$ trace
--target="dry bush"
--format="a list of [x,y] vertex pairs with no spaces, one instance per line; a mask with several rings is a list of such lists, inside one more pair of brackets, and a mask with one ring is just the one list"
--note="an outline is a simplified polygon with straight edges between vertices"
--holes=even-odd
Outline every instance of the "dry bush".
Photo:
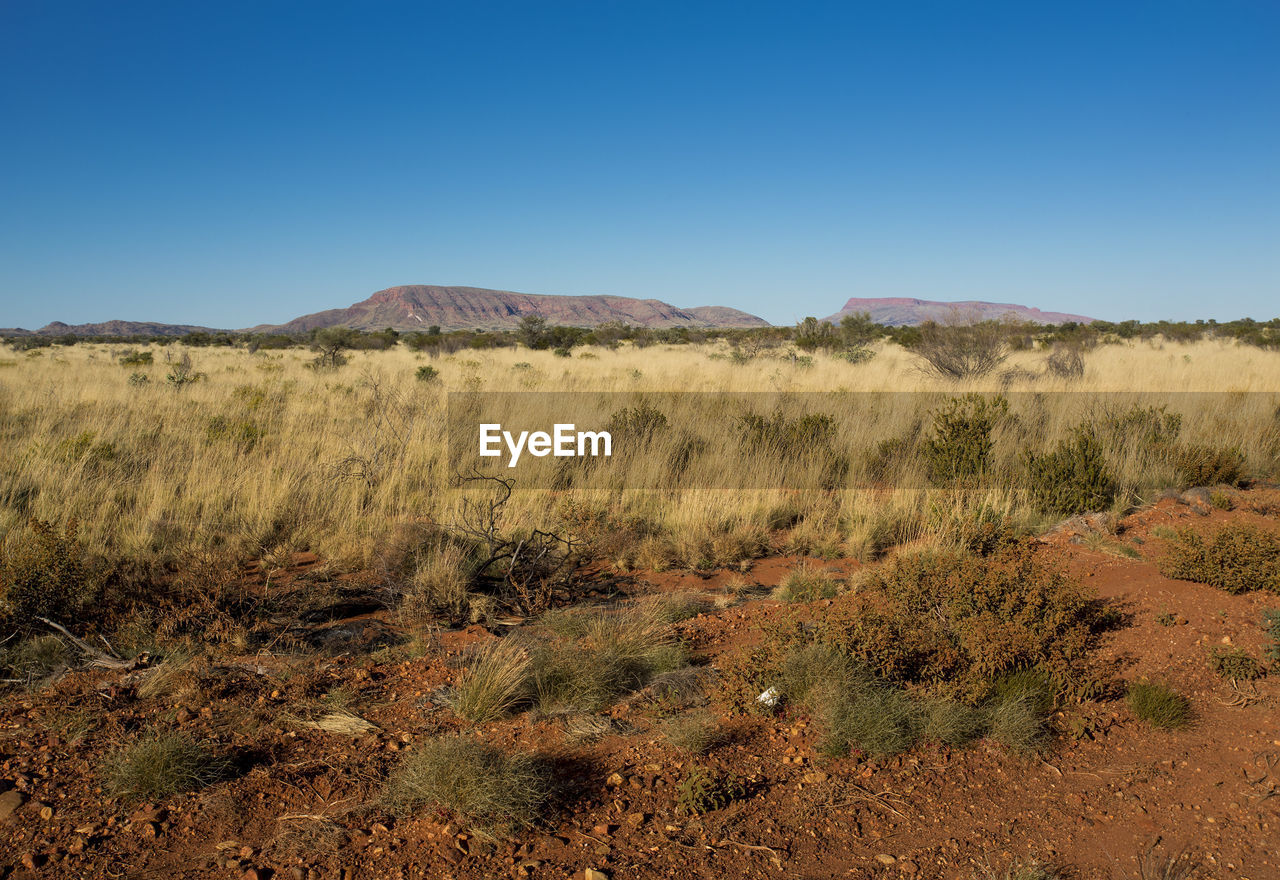
[[550,772],[544,762],[530,754],[509,754],[473,738],[450,736],[426,741],[409,753],[392,773],[383,796],[384,803],[397,814],[406,815],[425,805],[434,805],[451,811],[464,821],[498,829],[528,826],[534,821],[551,788]]
[[1168,551],[1159,561],[1159,569],[1167,577],[1204,583],[1234,594],[1255,590],[1266,590],[1280,594],[1280,536],[1248,523],[1232,523],[1221,527],[1206,538],[1189,529],[1176,531],[1169,543]]
[[865,576],[856,595],[837,600],[818,623],[818,636],[889,681],[921,688],[933,695],[975,703],[988,697],[1002,678],[1019,669],[1041,669],[1052,678],[1057,689],[1073,696],[1091,695],[1101,686],[1087,656],[1106,618],[1096,600],[1065,573],[1036,556],[1029,540],[1007,545],[986,558],[942,551],[899,555]]
[[1005,328],[997,322],[985,321],[977,323],[944,325],[928,321],[920,327],[920,339],[913,347],[913,352],[926,362],[928,370],[939,377],[955,380],[963,380],[982,377],[990,373],[1008,357],[1009,349]]
[[1057,345],[1045,361],[1045,369],[1048,374],[1056,378],[1068,380],[1078,380],[1084,378],[1085,366],[1082,350],[1077,346]]
[[425,545],[417,555],[410,580],[403,590],[399,610],[402,617],[411,621],[431,620],[442,617],[448,620],[458,621],[466,619],[470,606],[469,588],[473,574],[474,562],[471,553],[457,542],[441,540]]
[[1236,486],[1243,476],[1245,461],[1243,453],[1237,447],[1225,447],[1201,444],[1188,444],[1174,448],[1171,453],[1172,462],[1179,476],[1181,488],[1222,485]]

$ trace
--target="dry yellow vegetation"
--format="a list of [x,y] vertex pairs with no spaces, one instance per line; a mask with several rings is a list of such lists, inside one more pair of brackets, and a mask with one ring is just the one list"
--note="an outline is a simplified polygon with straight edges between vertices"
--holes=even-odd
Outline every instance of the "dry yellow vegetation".
[[[778,392],[823,391],[1031,391],[1058,407],[1079,407],[1083,396],[1047,392],[1218,392],[1201,407],[1183,412],[1182,441],[1239,448],[1248,474],[1275,471],[1280,353],[1216,340],[1190,344],[1140,342],[1104,345],[1087,352],[1085,378],[1075,381],[1043,377],[1044,351],[1015,351],[999,374],[971,384],[944,382],[920,371],[918,358],[896,345],[880,345],[873,360],[858,365],[820,354],[796,360],[774,350],[735,360],[723,344],[578,349],[572,359],[522,348],[467,351],[434,359],[402,349],[353,352],[346,367],[317,371],[303,350],[189,349],[194,369],[204,378],[177,389],[166,382],[166,357],[180,357],[182,346],[156,347],[152,365],[121,366],[123,346],[89,345],[4,354],[0,361],[0,531],[27,521],[77,519],[87,547],[122,558],[168,561],[213,550],[243,559],[286,560],[289,553],[307,548],[345,568],[371,565],[405,523],[452,520],[463,493],[452,488],[445,450],[446,404],[449,391]],[[693,477],[678,490],[641,493],[586,484],[577,492],[517,491],[506,512],[510,522],[532,526],[565,521],[567,501],[577,502],[568,518],[646,523],[630,546],[606,548],[620,562],[655,565],[725,562],[751,554],[771,529],[785,522],[791,550],[848,554],[925,537],[952,537],[976,516],[1010,516],[1027,523],[1043,518],[1015,486],[997,481],[959,494],[885,488],[796,493],[779,489],[739,490],[700,488]],[[872,427],[841,425],[843,448],[867,450],[920,424],[927,412],[891,412]],[[1116,476],[1128,495],[1155,492],[1168,475],[1137,473],[1138,462],[1114,461]],[[1046,449],[1063,436],[1073,417],[1066,413],[1033,439]],[[417,381],[415,370],[428,363],[440,371],[436,381]],[[867,463],[854,455],[852,474],[865,477]]]

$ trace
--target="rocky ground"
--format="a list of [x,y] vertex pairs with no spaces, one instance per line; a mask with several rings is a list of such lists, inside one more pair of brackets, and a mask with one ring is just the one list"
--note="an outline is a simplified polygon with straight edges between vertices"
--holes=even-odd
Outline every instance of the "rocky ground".
[[[1059,866],[1066,877],[1152,878],[1151,863],[1184,850],[1202,878],[1280,879],[1280,673],[1251,683],[1224,681],[1205,662],[1211,646],[1240,645],[1261,658],[1269,644],[1260,619],[1280,598],[1264,591],[1231,596],[1209,586],[1167,579],[1157,571],[1162,526],[1205,528],[1229,520],[1251,520],[1275,530],[1280,492],[1236,493],[1234,509],[1224,510],[1195,495],[1166,499],[1101,532],[1086,519],[1067,523],[1045,537],[1041,549],[1122,609],[1127,624],[1109,635],[1103,650],[1121,679],[1160,678],[1191,699],[1196,720],[1184,730],[1157,731],[1135,719],[1122,699],[1071,705],[1056,714],[1054,746],[1038,757],[1018,757],[984,741],[959,751],[930,745],[891,759],[821,759],[814,750],[815,728],[804,716],[721,716],[722,741],[694,759],[666,741],[662,708],[642,698],[624,700],[606,716],[589,721],[521,715],[481,727],[480,736],[509,748],[536,751],[554,764],[558,786],[541,821],[530,829],[493,836],[442,811],[397,816],[379,801],[388,772],[416,742],[467,726],[446,707],[446,693],[468,651],[494,636],[482,628],[405,635],[390,615],[359,599],[358,578],[337,591],[327,613],[278,622],[278,636],[256,650],[183,664],[170,661],[127,669],[81,668],[40,689],[10,689],[0,699],[0,880],[38,877],[529,878],[984,878],[1032,861]],[[196,792],[150,803],[110,797],[101,777],[106,756],[138,731],[157,726],[182,729],[235,757],[230,778]],[[787,608],[766,597],[726,602],[726,573],[641,573],[600,586],[599,602],[659,591],[695,591],[720,600],[720,605],[678,625],[699,666],[713,671],[721,655],[758,637],[760,623]],[[746,796],[699,817],[676,810],[676,788],[692,760],[741,778]],[[266,589],[307,589],[319,561],[301,556]],[[775,585],[797,560],[772,557],[758,562],[745,577],[765,587]],[[311,727],[334,706],[356,719],[349,730]],[[836,560],[828,566],[846,574],[856,563]]]

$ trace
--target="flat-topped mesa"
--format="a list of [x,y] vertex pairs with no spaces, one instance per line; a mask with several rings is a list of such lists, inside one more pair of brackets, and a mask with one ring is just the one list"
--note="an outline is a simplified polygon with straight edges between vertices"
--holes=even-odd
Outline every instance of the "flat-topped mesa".
[[965,301],[945,302],[903,297],[861,298],[854,297],[849,299],[841,310],[825,319],[836,324],[847,315],[867,312],[875,323],[894,326],[918,325],[928,321],[973,323],[979,321],[1008,319],[1042,324],[1089,323],[1096,319],[1068,313],[1045,311],[1024,305],[981,301]]

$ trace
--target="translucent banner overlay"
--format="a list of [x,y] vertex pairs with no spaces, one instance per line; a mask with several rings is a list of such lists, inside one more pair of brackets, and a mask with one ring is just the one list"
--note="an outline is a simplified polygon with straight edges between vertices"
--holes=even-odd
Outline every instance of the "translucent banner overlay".
[[516,489],[777,489],[826,491],[845,488],[923,488],[942,485],[1018,485],[1039,461],[1070,468],[1076,459],[1103,465],[1119,477],[1139,475],[1150,485],[1210,484],[1233,478],[1275,478],[1280,457],[1280,392],[1027,392],[970,394],[939,392],[457,392],[449,394],[447,435],[449,468],[456,475],[483,474],[511,478]]

